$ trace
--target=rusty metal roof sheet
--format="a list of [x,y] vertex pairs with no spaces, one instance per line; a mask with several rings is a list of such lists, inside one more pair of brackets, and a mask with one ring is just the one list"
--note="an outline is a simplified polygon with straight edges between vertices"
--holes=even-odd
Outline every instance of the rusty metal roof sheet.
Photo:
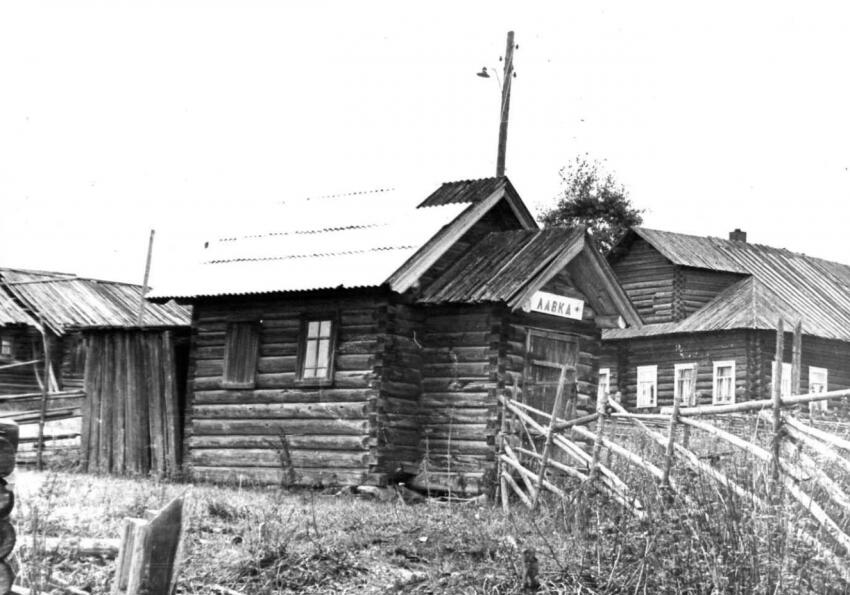
[[[36,316],[59,335],[73,329],[125,327],[136,327],[141,293],[141,286],[131,284],[82,278],[67,274],[17,269],[0,269],[0,281],[3,289],[23,304]],[[144,326],[161,327],[188,326],[190,322],[189,309],[171,302],[164,304],[146,304],[143,322]]]
[[148,296],[156,299],[203,297],[340,288],[380,287],[427,242],[468,208],[475,197],[472,193],[429,205],[422,203],[423,191],[412,189],[391,189],[303,199],[286,200],[258,218],[253,232],[230,235],[209,243],[201,263],[162,285]]
[[612,330],[604,332],[604,338],[613,339],[652,335],[722,330],[737,328],[774,329],[779,317],[791,322],[802,318],[804,332],[813,336],[850,341],[850,267],[778,248],[738,241],[699,237],[634,227],[634,232],[677,265],[744,274],[749,276],[721,293],[705,306],[681,322],[646,325],[641,329]]
[[584,228],[569,230],[561,228],[549,228],[542,230],[521,230],[490,233],[469,250],[449,269],[425,288],[419,299],[422,303],[508,301],[540,273],[547,263],[584,237]]

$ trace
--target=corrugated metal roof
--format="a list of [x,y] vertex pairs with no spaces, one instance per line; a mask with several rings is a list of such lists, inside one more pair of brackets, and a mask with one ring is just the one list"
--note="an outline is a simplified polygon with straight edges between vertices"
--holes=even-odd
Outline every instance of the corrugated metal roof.
[[630,329],[606,331],[603,338],[611,339],[663,334],[723,330],[738,328],[775,329],[779,316],[792,323],[802,317],[804,332],[809,335],[850,341],[850,267],[778,248],[738,241],[699,237],[634,227],[633,231],[677,265],[745,274],[751,276],[722,292],[708,304],[681,322],[646,325],[640,330]]
[[[80,278],[73,275],[16,269],[0,269],[0,280],[6,291],[13,295],[37,317],[44,321],[51,329],[60,334],[72,329],[124,327],[136,327],[141,293],[141,286],[131,284]],[[189,309],[171,302],[164,304],[147,303],[143,322],[144,326],[188,326],[190,322]]]
[[444,183],[421,203],[422,207],[436,206],[456,203],[476,203],[486,198],[495,192],[502,190],[510,186],[510,183],[506,177],[495,177],[471,180],[464,180]]
[[542,230],[521,230],[489,233],[458,261],[424,290],[419,299],[423,303],[508,301],[531,281],[553,258],[584,237],[584,229],[568,230],[561,228],[550,228]]
[[11,296],[0,290],[0,326],[5,326],[22,324],[31,326],[35,326],[35,321],[15,302]]
[[258,219],[255,231],[229,236],[210,243],[201,263],[160,287],[148,296],[156,299],[216,296],[338,288],[377,287],[386,283],[389,277],[407,262],[428,240],[470,206],[473,196],[468,194],[466,202],[456,200],[445,204],[423,205],[421,198],[425,193],[415,189],[389,189],[384,190],[284,201]]

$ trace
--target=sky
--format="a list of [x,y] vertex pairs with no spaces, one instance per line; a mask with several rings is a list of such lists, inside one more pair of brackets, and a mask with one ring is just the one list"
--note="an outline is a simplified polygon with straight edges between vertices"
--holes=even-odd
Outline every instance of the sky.
[[507,150],[507,175],[533,210],[553,205],[560,188],[559,170],[578,156],[599,160],[627,189],[634,205],[645,210],[645,227],[724,237],[734,228],[746,229],[751,241],[850,263],[847,223],[850,218],[850,7],[838,2],[559,2],[548,3],[454,2],[125,2],[78,0],[71,2],[5,2],[0,8],[0,266],[53,270],[141,283],[150,229],[156,229],[152,268],[154,284],[195,254],[201,243],[246,226],[269,232],[285,210],[268,209],[286,198],[404,186],[437,187],[441,182],[495,174],[499,113],[499,81],[474,76],[483,66],[500,70],[507,30],[515,30],[517,45]]

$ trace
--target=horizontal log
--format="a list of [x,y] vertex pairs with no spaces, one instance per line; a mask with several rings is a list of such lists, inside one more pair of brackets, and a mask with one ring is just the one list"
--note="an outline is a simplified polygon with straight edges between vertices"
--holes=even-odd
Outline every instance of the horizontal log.
[[427,437],[429,440],[434,438],[441,439],[448,439],[448,438],[460,440],[484,440],[489,435],[494,434],[494,429],[488,428],[488,424],[459,424],[450,426],[447,424],[439,424],[437,425],[423,422],[422,427],[423,436]]
[[245,403],[232,405],[228,404],[202,405],[194,404],[192,414],[194,419],[242,419],[246,418],[293,419],[354,419],[365,418],[368,414],[368,405],[365,401],[356,403],[286,403],[252,404]]
[[425,349],[423,354],[425,363],[433,364],[446,363],[488,362],[491,351],[489,346],[459,347],[453,347],[446,346]]
[[430,364],[424,364],[422,373],[424,377],[459,377],[472,378],[476,377],[487,378],[492,370],[492,367],[489,362],[477,362],[473,363]]
[[249,404],[295,403],[324,403],[347,402],[362,402],[378,396],[378,391],[371,389],[341,389],[331,388],[325,389],[298,388],[286,390],[276,389],[236,390],[197,391],[194,394],[194,405],[221,404],[232,404],[236,405]]
[[[278,485],[289,483],[289,476],[282,469],[270,467],[211,467],[193,466],[190,473],[193,480],[235,484]],[[337,468],[301,468],[295,470],[296,477],[295,484],[308,486],[321,485],[331,486],[340,485],[361,485],[367,482],[369,473],[361,470]]]
[[[188,438],[188,442],[190,449],[250,448],[254,449],[263,448],[281,448],[281,435],[271,435],[195,435]],[[364,435],[286,435],[285,440],[288,447],[293,449],[342,450],[347,451],[366,450],[369,446],[369,437]]]
[[484,407],[495,405],[496,401],[488,392],[471,393],[457,392],[448,392],[446,393],[426,393],[421,396],[420,404],[423,409],[431,408],[446,407],[468,408],[469,407]]
[[239,434],[248,435],[276,435],[282,432],[286,435],[309,435],[313,434],[326,435],[359,435],[368,433],[370,426],[369,420],[310,419],[260,419],[220,420],[192,419],[192,434],[196,436],[205,435]]
[[489,408],[445,408],[422,410],[420,418],[423,423],[432,425],[439,424],[465,424],[486,423],[496,418],[496,407]]
[[[427,451],[446,452],[450,449],[455,452],[470,454],[491,456],[495,451],[494,446],[485,440],[461,440],[454,437],[451,441],[444,439],[430,437],[427,443]],[[426,451],[426,444],[423,439],[421,442],[421,449],[423,453]]]
[[380,389],[382,394],[409,398],[417,398],[421,393],[421,385],[417,383],[417,384],[402,382],[398,382],[382,379],[380,383]]
[[425,377],[422,379],[423,393],[430,393],[467,392],[474,393],[486,392],[497,387],[496,382],[480,378],[433,378]]
[[190,450],[190,459],[193,466],[222,467],[282,467],[287,460],[295,467],[318,467],[331,466],[339,468],[365,468],[368,464],[369,452],[355,452],[335,450],[331,451],[288,449],[288,456],[281,448],[275,449],[268,448],[260,449],[198,449]]

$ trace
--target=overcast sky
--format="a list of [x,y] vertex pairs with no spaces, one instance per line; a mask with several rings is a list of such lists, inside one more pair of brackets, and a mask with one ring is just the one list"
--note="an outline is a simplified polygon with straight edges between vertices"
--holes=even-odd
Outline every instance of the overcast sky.
[[75,2],[5,2],[0,10],[0,265],[48,269],[140,282],[149,229],[157,229],[153,268],[162,274],[188,246],[226,232],[237,220],[273,230],[266,205],[291,197],[482,177],[494,174],[499,113],[499,83],[474,76],[484,66],[499,68],[507,30],[515,29],[517,41],[506,172],[525,200],[534,207],[551,203],[559,191],[559,169],[581,153],[604,162],[645,213],[646,227],[724,237],[734,226],[746,229],[751,240],[850,263],[850,67],[850,12],[840,3],[743,3],[561,2],[517,9],[519,3],[225,2]]

